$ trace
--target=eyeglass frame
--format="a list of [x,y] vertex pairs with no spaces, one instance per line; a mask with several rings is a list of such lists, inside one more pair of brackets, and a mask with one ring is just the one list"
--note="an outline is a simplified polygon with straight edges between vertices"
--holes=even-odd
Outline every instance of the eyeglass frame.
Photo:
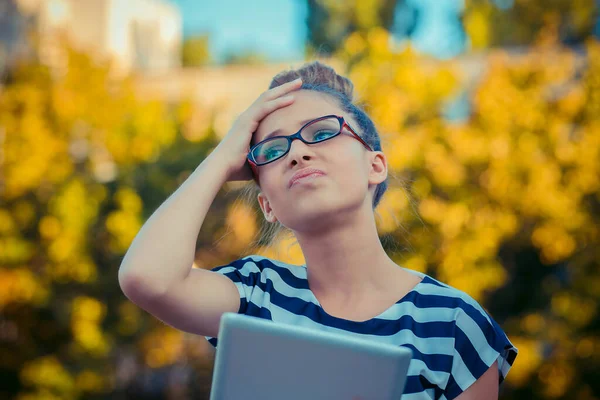
[[[287,155],[291,149],[292,142],[297,139],[308,145],[310,145],[324,142],[334,138],[340,135],[345,126],[353,134],[356,139],[360,142],[370,151],[374,151],[372,147],[362,139],[346,121],[344,117],[339,115],[330,114],[330,115],[323,116],[310,121],[305,124],[295,133],[291,135],[286,135],[270,137],[254,145],[248,152],[247,159],[254,174],[258,181],[257,168],[281,159]],[[335,117],[340,124],[340,129],[336,134],[317,142],[309,142],[302,137],[301,134],[302,130],[307,126],[324,119],[330,118]],[[279,157],[275,159],[259,165],[255,160],[252,153],[255,148],[265,142],[279,138],[285,138],[288,142],[288,146],[286,152]]]

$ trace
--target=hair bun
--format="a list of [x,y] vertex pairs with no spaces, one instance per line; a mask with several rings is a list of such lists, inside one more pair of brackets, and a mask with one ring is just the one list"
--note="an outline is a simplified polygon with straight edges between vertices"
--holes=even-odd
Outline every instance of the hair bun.
[[294,80],[298,78],[302,78],[303,84],[320,85],[326,86],[344,95],[351,101],[353,100],[353,94],[354,86],[351,81],[347,78],[337,74],[333,68],[318,61],[312,61],[295,70],[284,71],[277,74],[272,80],[269,86],[269,90],[273,88]]

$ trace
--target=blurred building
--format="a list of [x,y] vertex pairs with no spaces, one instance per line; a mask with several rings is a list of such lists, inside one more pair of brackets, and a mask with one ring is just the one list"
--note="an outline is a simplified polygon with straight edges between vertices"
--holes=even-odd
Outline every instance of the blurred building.
[[151,71],[162,71],[180,67],[182,36],[182,18],[178,8],[165,0],[1,0],[2,6],[7,12],[0,19],[0,24],[11,23],[4,34],[0,31],[3,53],[15,55],[23,52],[18,47],[26,29],[32,30],[39,35],[39,55],[43,63],[59,67],[64,60],[58,44],[62,37],[67,37],[74,46],[98,56],[111,58],[115,63],[116,71],[127,72],[132,70]]
[[[211,116],[207,110],[215,111],[214,126],[217,136],[222,137],[226,134],[236,117],[255,101],[258,95],[267,90],[272,78],[281,71],[297,68],[304,64],[304,60],[291,63],[270,63],[259,65],[241,65],[207,66],[196,68],[182,68],[178,70],[140,74],[136,80],[136,86],[142,98],[149,99],[154,98],[171,103],[177,103],[186,99],[193,101],[199,107],[194,117],[200,127],[209,123]],[[475,89],[479,79],[486,73],[485,53],[457,56],[452,67],[463,89],[448,103],[443,115],[450,121],[459,121],[469,116],[470,108],[467,93]],[[338,58],[319,59],[334,68],[338,73],[345,74],[345,65]],[[355,94],[359,103],[362,87],[355,85]],[[433,68],[436,63],[436,59],[422,60],[425,66],[429,62]]]

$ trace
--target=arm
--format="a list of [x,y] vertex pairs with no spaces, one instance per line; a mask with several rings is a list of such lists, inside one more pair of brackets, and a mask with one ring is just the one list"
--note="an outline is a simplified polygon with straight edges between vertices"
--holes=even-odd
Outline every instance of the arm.
[[266,91],[238,118],[231,129],[215,149],[171,196],[155,211],[137,234],[121,263],[118,275],[119,283],[125,295],[133,302],[166,323],[184,331],[207,336],[217,336],[221,314],[239,311],[241,298],[237,288],[231,279],[216,272],[192,268],[197,238],[206,215],[219,190],[227,180],[247,180],[252,177],[246,161],[250,141],[261,120],[273,111],[291,104],[295,98],[286,94],[301,87],[301,80],[296,80]]
[[498,400],[499,382],[499,376],[497,362],[496,360],[486,372],[465,391],[456,398],[456,400]]
[[135,237],[121,264],[118,277],[120,285],[124,293],[130,300],[162,321],[183,331],[199,334],[217,334],[221,315],[225,312],[237,312],[240,302],[239,293],[234,283],[225,276],[209,271],[192,268],[197,237],[210,206],[227,177],[229,167],[217,150],[212,152],[175,192],[155,211]]

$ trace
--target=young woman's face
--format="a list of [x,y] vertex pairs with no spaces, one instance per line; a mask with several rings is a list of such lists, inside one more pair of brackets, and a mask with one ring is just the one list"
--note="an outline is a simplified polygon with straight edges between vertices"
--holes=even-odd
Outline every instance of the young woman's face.
[[[258,167],[261,191],[258,200],[267,220],[271,222],[279,221],[285,226],[293,230],[309,229],[327,222],[336,222],[334,217],[355,211],[361,207],[371,207],[372,195],[377,184],[382,182],[387,175],[386,161],[382,152],[367,150],[345,127],[340,135],[318,144],[308,145],[298,140],[294,140],[288,153],[283,157],[271,163]],[[348,124],[361,136],[357,123],[346,113],[341,110],[334,99],[325,94],[306,90],[301,90],[294,93],[295,101],[289,106],[276,110],[261,121],[253,139],[253,144],[260,142],[275,130],[280,129],[277,135],[290,135],[296,132],[309,120],[332,114],[343,116]],[[290,186],[290,180],[295,173],[306,168],[313,168],[322,171],[324,175],[311,177],[300,180]]]

